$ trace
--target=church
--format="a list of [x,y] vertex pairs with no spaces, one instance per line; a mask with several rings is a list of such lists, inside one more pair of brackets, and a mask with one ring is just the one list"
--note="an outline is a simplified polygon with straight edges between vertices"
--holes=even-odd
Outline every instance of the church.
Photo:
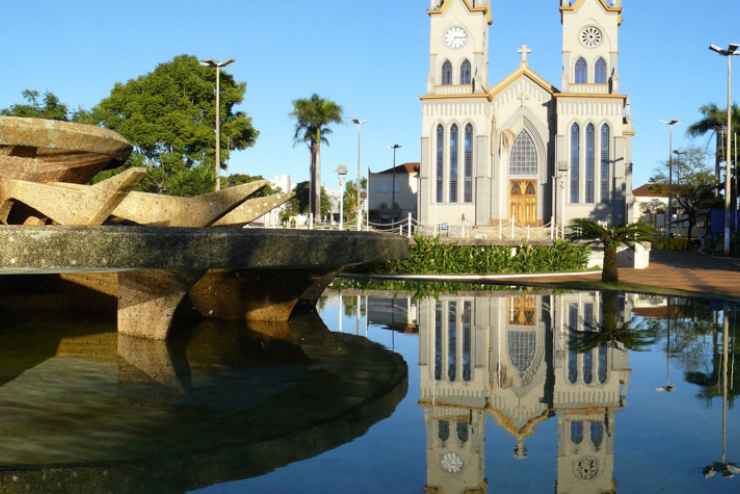
[[519,66],[498,84],[489,83],[489,32],[493,23],[492,0],[432,0],[428,13],[431,21],[429,71],[426,94],[421,97],[422,109],[421,164],[418,199],[419,223],[431,227],[474,227],[478,229],[514,224],[518,226],[539,227],[554,223],[557,227],[566,226],[575,218],[589,218],[615,225],[624,224],[630,216],[632,164],[631,141],[634,136],[627,95],[620,93],[619,38],[623,10],[621,0],[560,0],[559,12],[562,25],[562,76],[559,89],[539,75],[529,65],[530,48],[524,44],[519,51]]

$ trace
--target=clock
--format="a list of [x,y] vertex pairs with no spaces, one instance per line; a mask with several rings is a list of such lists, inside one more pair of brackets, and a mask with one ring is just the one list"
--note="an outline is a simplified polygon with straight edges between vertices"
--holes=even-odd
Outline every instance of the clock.
[[600,46],[603,40],[603,34],[601,30],[597,27],[593,26],[588,26],[583,28],[579,36],[580,41],[585,47],[590,48],[596,48]]
[[451,474],[455,473],[459,473],[463,470],[464,463],[461,457],[453,452],[448,452],[443,455],[441,459],[441,465],[443,469],[447,472]]
[[446,46],[452,49],[458,49],[464,47],[467,41],[468,35],[464,28],[458,26],[454,26],[449,29],[444,35],[444,39]]

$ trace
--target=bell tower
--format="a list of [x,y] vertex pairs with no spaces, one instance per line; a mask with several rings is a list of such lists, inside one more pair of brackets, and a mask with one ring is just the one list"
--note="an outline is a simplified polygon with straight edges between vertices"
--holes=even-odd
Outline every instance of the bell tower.
[[573,93],[593,93],[597,94],[618,93],[619,89],[619,31],[622,20],[622,0],[561,0],[560,8],[563,33],[563,48],[562,85],[563,91]]
[[490,0],[430,0],[430,53],[429,72],[427,84],[427,95],[448,95],[479,93],[488,87],[488,31],[492,22]]

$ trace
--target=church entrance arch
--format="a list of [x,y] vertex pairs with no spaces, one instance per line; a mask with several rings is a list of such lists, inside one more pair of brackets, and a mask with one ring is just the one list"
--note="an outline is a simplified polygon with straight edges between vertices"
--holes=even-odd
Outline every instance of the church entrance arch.
[[511,210],[511,216],[518,226],[537,226],[537,184],[535,180],[523,179],[511,180],[510,198]]

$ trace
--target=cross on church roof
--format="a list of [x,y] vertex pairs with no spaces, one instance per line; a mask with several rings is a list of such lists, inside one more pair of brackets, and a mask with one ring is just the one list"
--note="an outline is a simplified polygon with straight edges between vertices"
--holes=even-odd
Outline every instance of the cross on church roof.
[[523,44],[518,51],[518,52],[521,56],[521,61],[522,65],[527,65],[528,63],[528,55],[532,53],[532,50],[525,44]]

